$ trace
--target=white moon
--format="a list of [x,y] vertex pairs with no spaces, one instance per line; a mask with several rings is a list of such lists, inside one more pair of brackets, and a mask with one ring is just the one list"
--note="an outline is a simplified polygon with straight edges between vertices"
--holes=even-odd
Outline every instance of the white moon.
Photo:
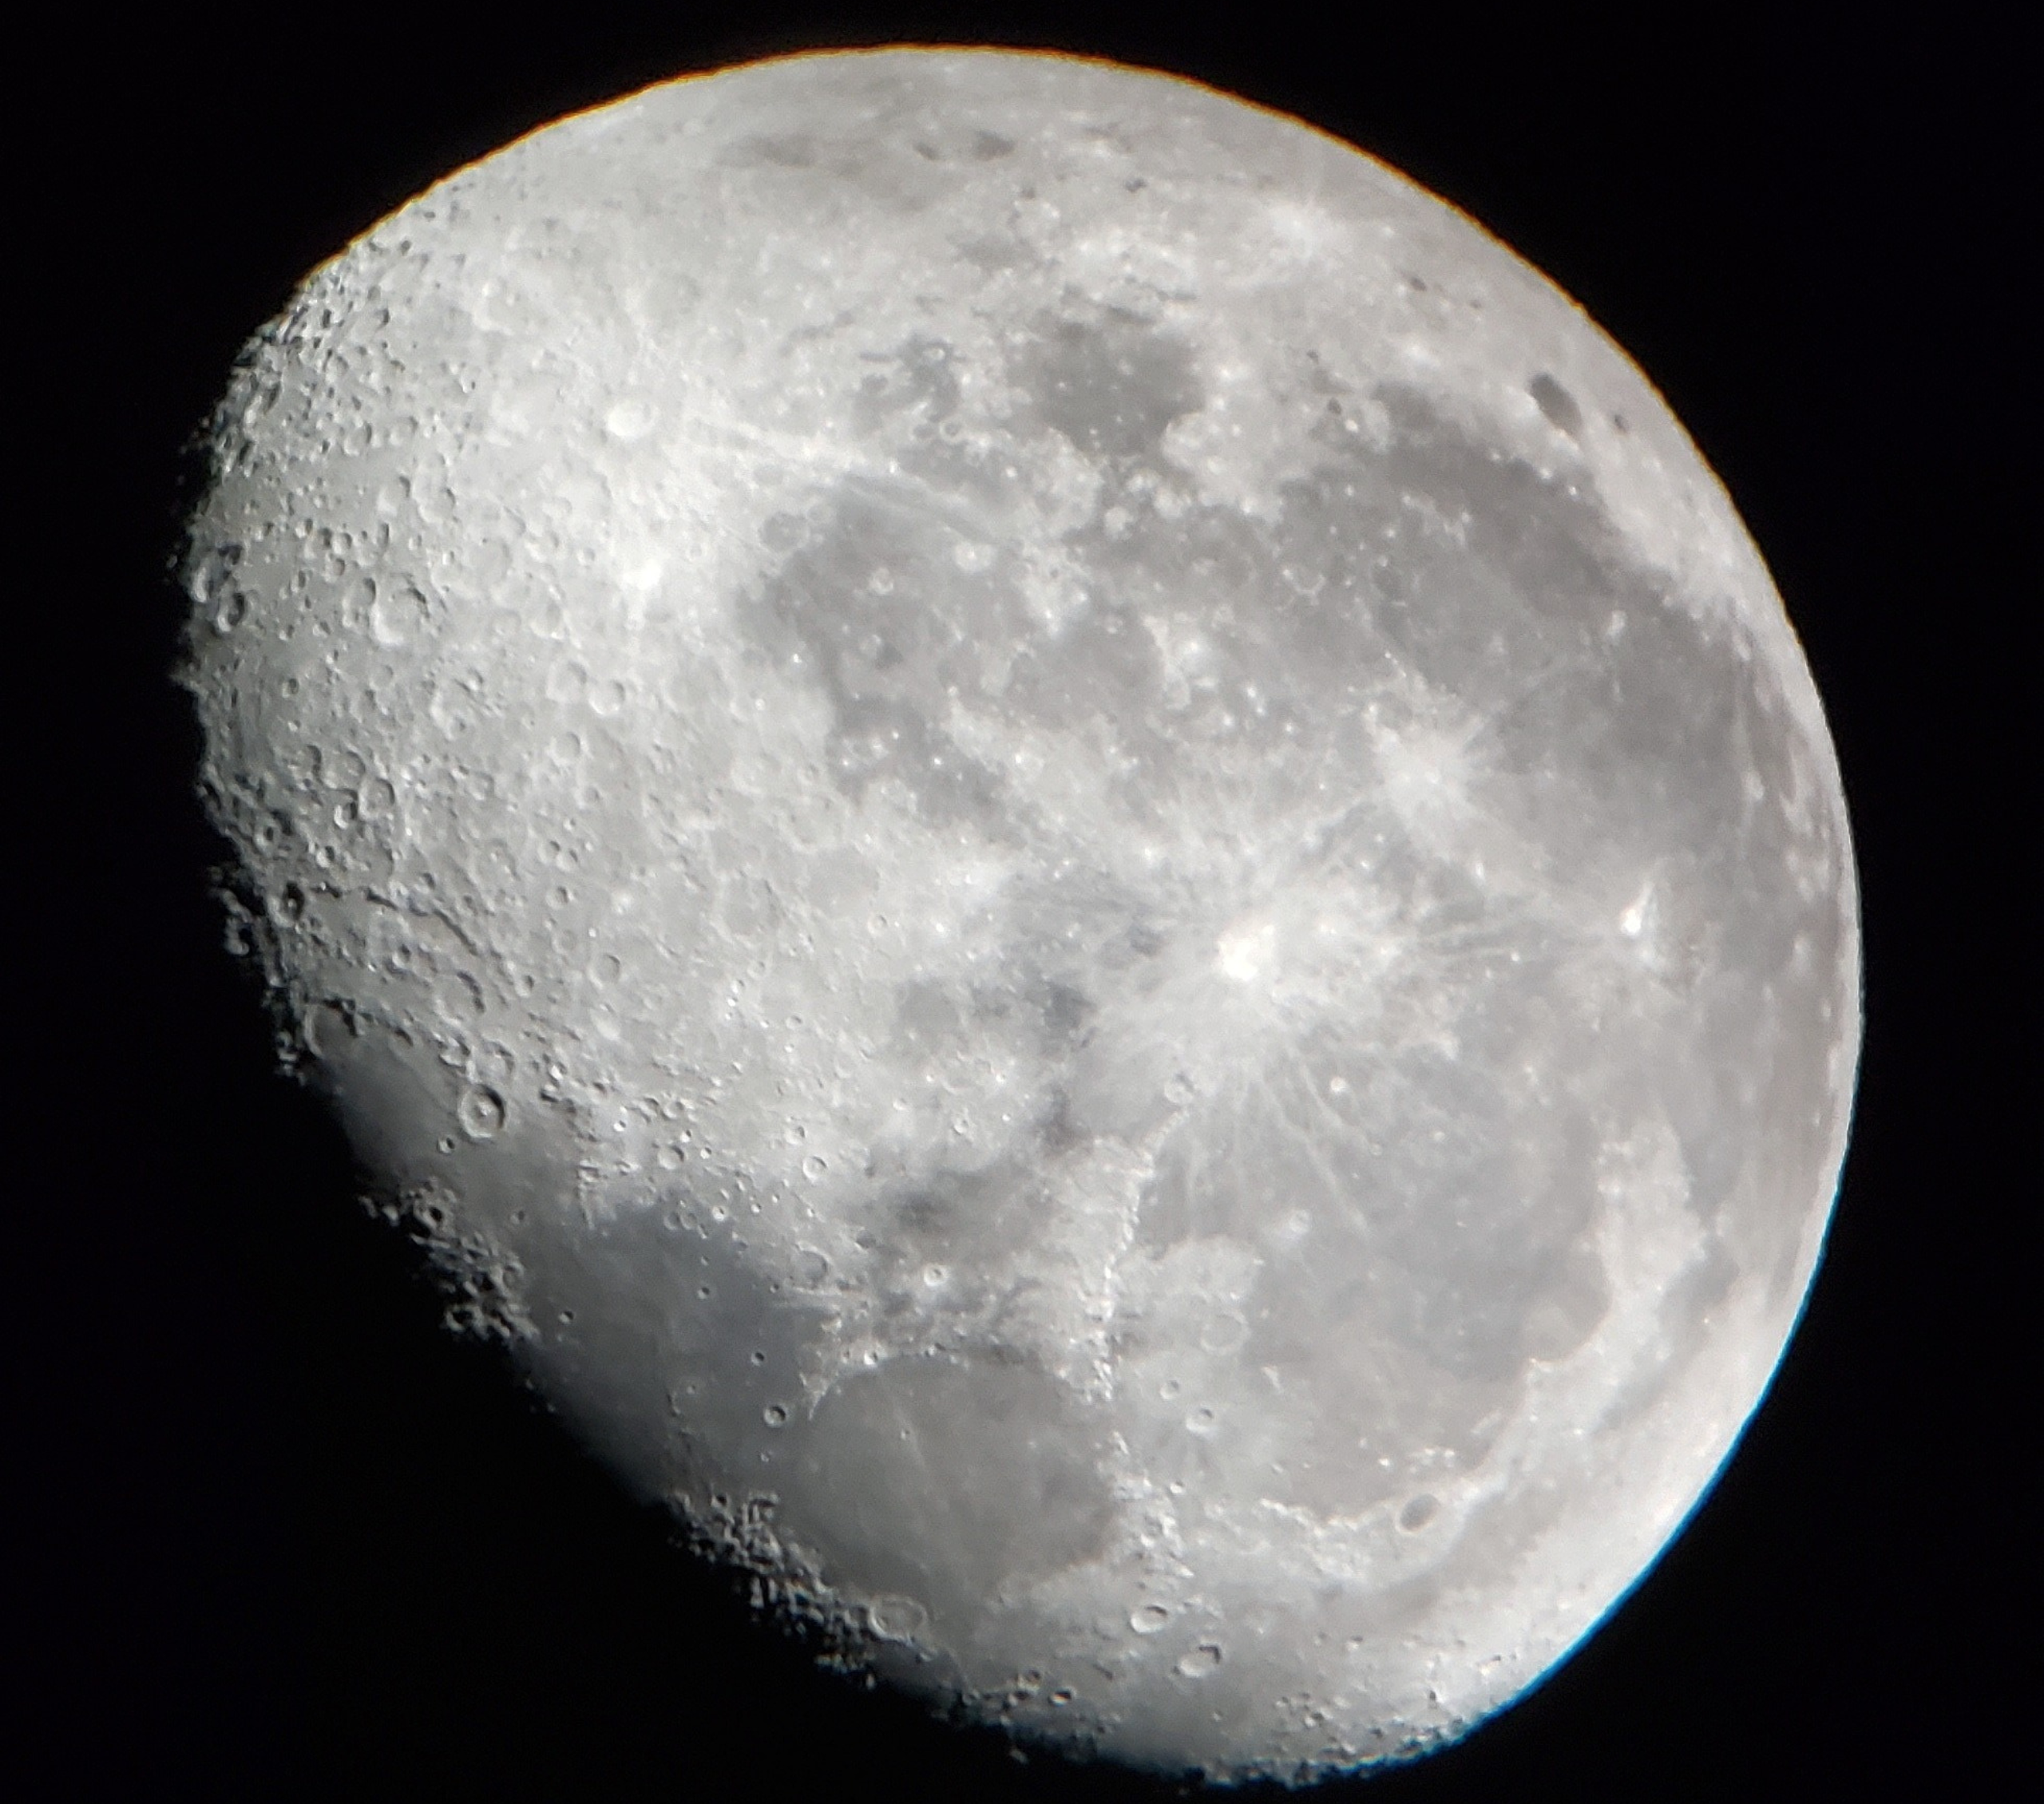
[[1771,583],[1722,491],[1649,384],[1563,295],[1458,213],[1345,144],[1184,81],[1044,55],[899,51],[795,57],[660,87],[537,133],[433,188],[325,265],[248,353],[213,425],[213,481],[191,524],[189,660],[210,808],[239,853],[237,928],[261,954],[295,1066],[330,1093],[390,1209],[429,1240],[465,1327],[502,1337],[530,1379],[637,1491],[662,1499],[838,1658],[1064,1749],[1177,1771],[1298,1780],[1424,1751],[1507,1703],[1567,1653],[1649,1565],[1709,1484],[1768,1383],[1812,1276],[1844,1150],[1859,1038],[1857,903],[1842,790],[1816,691]]

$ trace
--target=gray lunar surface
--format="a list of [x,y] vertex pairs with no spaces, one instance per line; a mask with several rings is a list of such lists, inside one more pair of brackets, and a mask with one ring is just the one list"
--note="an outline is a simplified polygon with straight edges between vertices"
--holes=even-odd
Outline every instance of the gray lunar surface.
[[659,87],[535,133],[430,190],[315,271],[232,375],[185,564],[207,805],[237,853],[232,931],[263,965],[289,1063],[331,1098],[389,1213],[429,1241],[461,1327],[491,1336],[604,1459],[842,1661],[1044,1743],[1171,1771],[1303,1781],[1437,1746],[1537,1680],[1642,1574],[1706,1488],[1766,1386],[1811,1282],[1841,1163],[1859,1041],[1857,901],[1840,782],[1816,692],[1780,603],[1727,498],[1648,382],[1561,293],[1459,213],[1346,144],[1186,81],[1047,55],[898,51],[795,57]]

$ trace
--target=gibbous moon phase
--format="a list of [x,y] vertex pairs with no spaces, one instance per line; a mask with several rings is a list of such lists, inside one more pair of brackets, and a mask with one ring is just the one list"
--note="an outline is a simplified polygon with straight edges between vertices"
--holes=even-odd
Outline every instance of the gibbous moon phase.
[[1345,144],[1184,80],[1043,54],[900,50],[796,57],[660,86],[530,135],[422,195],[316,271],[232,374],[184,566],[207,805],[236,852],[232,931],[265,971],[288,1064],[332,1100],[387,1213],[429,1247],[458,1327],[490,1337],[600,1457],[834,1661],[1044,1745],[1170,1772],[1299,1782],[1424,1752],[1509,1703],[1593,1628],[1680,1528],[1762,1395],[1812,1280],[1841,1165],[1860,1038],[1857,902],[1843,793],[1817,695],[1781,603],[1727,497],[1648,382],[1561,292],[1458,212]]

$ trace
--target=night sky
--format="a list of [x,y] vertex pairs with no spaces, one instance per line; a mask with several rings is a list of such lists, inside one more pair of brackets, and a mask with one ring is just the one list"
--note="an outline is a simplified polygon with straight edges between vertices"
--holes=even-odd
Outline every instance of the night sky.
[[2017,196],[2019,58],[1952,8],[1838,13],[1849,30],[1646,10],[1614,32],[1543,10],[1508,29],[1441,7],[770,6],[557,6],[544,30],[512,7],[441,6],[66,10],[56,50],[10,57],[18,209],[10,238],[20,456],[33,467],[14,525],[21,817],[11,887],[30,908],[10,966],[23,1162],[10,1205],[13,1490],[30,1522],[13,1537],[11,1796],[189,1798],[1137,1800],[1172,1794],[1111,1770],[1062,1767],[816,1674],[632,1506],[481,1351],[452,1342],[401,1244],[358,1209],[346,1148],[311,1100],[274,1076],[255,983],[226,953],[204,872],[221,856],[188,793],[196,730],[168,681],[180,601],[164,581],[194,430],[242,342],[313,264],[434,179],[533,125],[671,74],[802,46],[922,40],[1053,45],[1191,74],[1345,136],[1464,208],[1571,292],[1655,381],[1729,488],[1784,593],[1826,704],[1858,835],[1869,1010],[1856,1129],[1826,1262],[1773,1390],[1716,1492],[1629,1602],[1548,1683],[1453,1751],[1366,1786],[1372,1800],[1979,1796],[2026,1659],[2010,1556],[2035,1407],[2016,1363],[2037,1322],[2014,1244],[2038,1185],[2002,1141],[2025,1117],[2013,1042],[2026,988],[2015,877],[2037,817],[2015,704],[1995,698],[2038,587],[2006,541],[2035,517],[2013,449],[2034,361],[2016,267],[2035,202]]

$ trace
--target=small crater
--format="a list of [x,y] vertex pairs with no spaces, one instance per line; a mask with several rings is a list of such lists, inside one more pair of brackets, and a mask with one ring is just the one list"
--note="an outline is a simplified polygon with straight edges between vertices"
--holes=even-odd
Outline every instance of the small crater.
[[458,1106],[458,1119],[462,1132],[472,1141],[483,1141],[494,1138],[503,1129],[506,1118],[506,1106],[499,1093],[486,1086],[475,1084],[464,1091]]
[[1578,433],[1583,421],[1581,409],[1574,398],[1551,374],[1543,372],[1537,375],[1527,384],[1527,391],[1548,421],[1558,429],[1573,437]]
[[1131,1614],[1129,1620],[1131,1628],[1139,1635],[1153,1635],[1161,1631],[1169,1621],[1171,1612],[1165,1607],[1154,1603],[1140,1606]]
[[202,607],[218,596],[232,575],[242,558],[242,547],[237,544],[228,544],[212,548],[197,560],[187,576],[187,591],[194,602]]
[[1409,1533],[1415,1533],[1423,1529],[1436,1517],[1440,1508],[1438,1499],[1430,1493],[1420,1493],[1408,1500],[1398,1513],[1397,1521],[1400,1529]]
[[380,645],[390,648],[404,646],[427,624],[430,610],[426,599],[414,585],[399,583],[378,591],[369,609],[369,623],[372,637]]
[[450,973],[436,983],[433,991],[435,1007],[443,1018],[455,1023],[474,1021],[483,1013],[484,1000],[480,986],[467,973]]
[[355,1037],[355,1024],[347,1007],[335,1002],[322,1002],[307,1011],[300,1027],[307,1050],[316,1058],[330,1058],[343,1050]]
[[656,417],[652,404],[640,397],[628,397],[616,402],[606,412],[604,421],[604,429],[608,435],[624,442],[633,442],[645,437],[652,429]]
[[926,1628],[929,1620],[928,1610],[917,1600],[904,1596],[889,1594],[874,1598],[867,1607],[868,1622],[873,1633],[885,1640],[905,1641],[913,1640]]
[[1190,1650],[1178,1660],[1175,1669],[1181,1676],[1190,1679],[1203,1678],[1216,1671],[1222,1663],[1222,1650],[1217,1643],[1202,1643]]
[[[1237,1351],[1247,1342],[1250,1331],[1247,1323],[1241,1315],[1226,1311],[1213,1316],[1202,1328],[1199,1343],[1204,1351],[1220,1356]],[[1206,1412],[1210,1423],[1211,1411]]]

